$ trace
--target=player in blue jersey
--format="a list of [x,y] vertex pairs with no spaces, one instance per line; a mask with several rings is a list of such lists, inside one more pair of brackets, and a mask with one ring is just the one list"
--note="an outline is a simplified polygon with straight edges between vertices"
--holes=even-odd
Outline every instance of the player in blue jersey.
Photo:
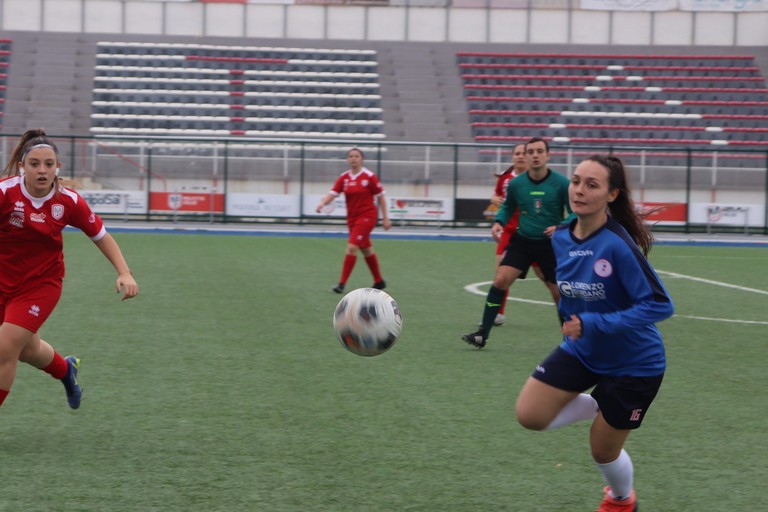
[[516,403],[517,419],[523,427],[534,430],[548,430],[582,420],[591,420],[590,441],[592,456],[606,483],[605,498],[597,512],[632,512],[638,509],[633,484],[633,464],[623,445],[631,431],[639,427],[660,386],[666,367],[665,352],[661,336],[655,324],[673,315],[673,304],[668,292],[646,258],[652,244],[650,231],[634,208],[623,162],[614,156],[595,155],[581,162],[574,171],[569,187],[569,200],[576,219],[555,229],[551,242],[557,259],[556,276],[560,294],[559,311],[566,320],[561,328],[565,339],[535,370],[522,389]]

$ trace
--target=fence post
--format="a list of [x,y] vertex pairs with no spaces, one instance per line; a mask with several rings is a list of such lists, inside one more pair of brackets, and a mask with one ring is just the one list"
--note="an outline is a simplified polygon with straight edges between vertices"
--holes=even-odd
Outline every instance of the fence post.
[[685,227],[684,232],[686,233],[690,233],[690,205],[691,197],[692,175],[692,170],[693,160],[692,151],[689,147],[686,150],[687,155],[686,162],[686,199],[685,203],[686,205],[685,209],[686,213]]
[[765,156],[765,184],[764,191],[765,189],[764,208],[764,217],[763,234],[768,234],[768,151],[766,151]]
[[458,144],[454,143],[453,146],[453,193],[452,192],[453,200],[453,209],[454,213],[452,222],[454,229],[457,224],[457,216],[456,214],[457,210],[458,177],[459,172],[459,168],[458,164],[459,160],[458,152],[459,148]]
[[300,209],[299,216],[300,214],[299,223],[303,224],[305,216],[304,207],[305,185],[305,144],[302,140],[300,143],[300,188],[299,193]]
[[146,155],[147,161],[147,169],[146,173],[147,177],[147,203],[146,220],[151,222],[151,200],[152,178],[151,166],[152,154],[152,144],[148,142],[147,147]]

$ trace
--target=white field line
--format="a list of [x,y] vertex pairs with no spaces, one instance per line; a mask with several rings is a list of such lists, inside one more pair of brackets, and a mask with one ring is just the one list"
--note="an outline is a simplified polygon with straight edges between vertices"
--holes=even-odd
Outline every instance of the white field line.
[[[722,282],[704,279],[677,273],[657,270],[656,271],[659,275],[665,275],[676,278],[687,279],[698,282],[735,289],[742,291],[766,295],[768,295],[768,291],[740,286]],[[693,315],[681,315],[675,314],[674,317],[715,322],[744,324],[755,325],[768,325],[768,321],[757,321],[710,317],[697,316]],[[489,285],[493,282],[491,281],[470,284],[464,287],[465,290],[476,295],[486,296],[487,292],[482,291],[480,287]],[[510,296],[506,300],[511,301],[543,305],[552,305],[552,302],[517,298]],[[516,282],[535,282],[538,280],[517,280]]]
[[[467,285],[463,288],[467,291],[473,294],[483,296],[483,297],[487,296],[487,292],[480,289],[480,287],[492,284],[491,280],[486,282],[480,282]],[[554,306],[553,301],[544,301],[516,298],[509,295],[507,299],[509,301],[522,302],[526,303],[543,305]],[[515,282],[519,283],[533,281],[528,279],[526,280],[519,280]],[[535,282],[539,281],[537,278]]]
[[736,289],[742,291],[760,294],[764,295],[768,295],[768,291],[758,289],[750,288],[723,282],[705,279],[687,275],[671,272],[657,270],[657,273],[661,275],[666,275],[672,277],[685,279],[728,288]]

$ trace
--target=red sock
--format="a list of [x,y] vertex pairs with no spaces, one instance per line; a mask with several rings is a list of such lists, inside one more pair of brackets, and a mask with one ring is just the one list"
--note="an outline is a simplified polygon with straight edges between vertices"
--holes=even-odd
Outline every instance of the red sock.
[[505,306],[506,306],[509,289],[507,289],[504,294],[502,303],[498,312],[498,313],[503,315],[505,310]]
[[49,374],[53,377],[60,380],[64,378],[68,371],[68,364],[66,361],[58,352],[54,351],[53,360],[46,367],[42,368],[43,371]]
[[0,405],[2,405],[2,404],[9,393],[9,391],[7,390],[0,389]]
[[342,272],[340,280],[340,284],[346,284],[347,281],[352,272],[356,262],[357,256],[355,255],[345,255]]
[[367,264],[374,279],[374,283],[382,281],[383,279],[381,275],[378,260],[375,253],[365,258]]

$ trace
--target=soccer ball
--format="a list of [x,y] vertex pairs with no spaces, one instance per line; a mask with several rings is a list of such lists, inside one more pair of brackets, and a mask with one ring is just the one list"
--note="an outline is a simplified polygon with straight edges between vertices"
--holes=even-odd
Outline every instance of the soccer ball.
[[360,288],[350,292],[343,297],[336,307],[333,317],[333,324],[334,330],[341,344],[348,350],[358,355],[368,357],[382,354],[392,347],[400,334],[403,322],[399,307],[394,299],[388,293],[372,288]]

